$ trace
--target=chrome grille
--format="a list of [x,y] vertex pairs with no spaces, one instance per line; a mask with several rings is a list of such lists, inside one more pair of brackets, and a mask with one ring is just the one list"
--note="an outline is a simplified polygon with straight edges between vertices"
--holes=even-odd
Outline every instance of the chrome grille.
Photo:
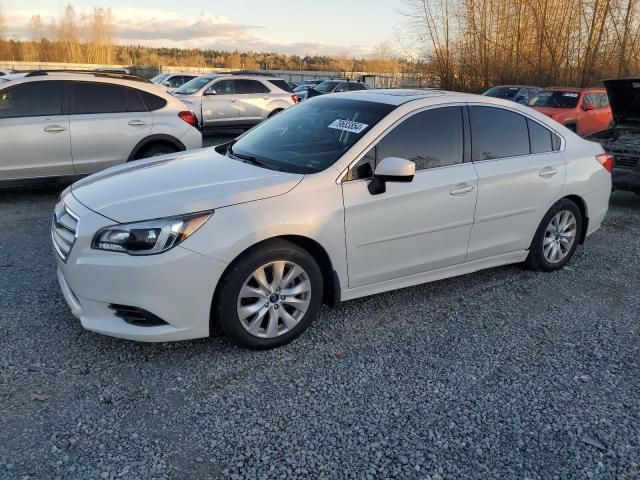
[[76,232],[78,221],[78,217],[71,211],[60,201],[55,206],[51,230],[51,234],[54,247],[61,260],[66,261],[76,239]]

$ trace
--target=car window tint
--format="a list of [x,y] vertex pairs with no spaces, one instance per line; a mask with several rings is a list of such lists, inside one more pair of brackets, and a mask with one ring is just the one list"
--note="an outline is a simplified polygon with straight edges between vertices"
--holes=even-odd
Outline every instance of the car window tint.
[[45,81],[41,82],[32,82],[20,85],[0,91],[0,118],[7,118],[37,116],[58,115],[62,114],[63,82]]
[[553,141],[552,132],[538,123],[527,118],[531,149],[531,154],[544,153],[553,151]]
[[277,79],[279,80],[268,80],[268,82],[274,85],[284,91],[289,93],[293,93],[294,90],[291,87],[285,80]]
[[366,154],[351,171],[347,179],[357,179],[370,177],[377,164],[386,157],[399,157],[413,161],[416,165],[416,170],[442,167],[462,163],[463,159],[463,119],[460,107],[444,107],[424,111],[416,114],[403,121],[379,141],[377,145]]
[[212,87],[215,91],[217,95],[231,95],[236,93],[236,80],[222,80],[212,85]]
[[162,98],[147,92],[141,91],[139,93],[141,94],[148,108],[148,110],[153,111],[158,110],[166,106],[167,102],[166,100]]
[[356,82],[350,82],[349,85],[349,90],[354,91],[362,90],[366,90],[366,86],[363,84]]
[[472,136],[472,156],[475,161],[525,155],[530,154],[529,138],[526,120],[524,116],[505,109],[486,107],[474,106],[469,108]]
[[176,88],[182,85],[183,84],[182,79],[184,77],[178,76],[174,76],[167,81],[169,85],[167,85],[171,88]]
[[122,86],[117,85],[86,82],[74,82],[73,95],[73,106],[72,113],[79,114],[110,113],[127,112],[126,88]]
[[267,87],[260,82],[255,80],[236,80],[236,94],[249,94],[268,93],[270,92]]
[[139,91],[131,88],[126,88],[127,106],[127,112],[140,112],[147,111],[147,107],[140,95]]
[[342,82],[344,83],[340,83],[335,89],[335,92],[344,92],[348,91],[348,85],[346,82]]
[[589,93],[584,96],[583,105],[583,106],[590,105],[594,105],[596,108],[598,105],[597,99],[595,93]]
[[610,106],[608,97],[606,93],[600,93],[599,95],[598,93],[599,101],[599,107],[602,108],[607,108]]

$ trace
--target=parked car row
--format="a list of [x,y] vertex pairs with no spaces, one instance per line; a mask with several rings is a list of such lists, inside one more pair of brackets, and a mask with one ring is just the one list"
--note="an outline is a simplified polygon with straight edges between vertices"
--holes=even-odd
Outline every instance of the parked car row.
[[[554,87],[542,89],[538,87],[522,86],[497,86],[486,91],[483,95],[510,100],[522,104],[526,104],[535,110],[551,118],[575,133],[590,140],[598,142],[613,155],[614,164],[613,173],[613,188],[640,193],[640,79],[628,78],[604,80],[605,88],[588,88]],[[538,92],[527,101],[533,90]]]
[[157,155],[202,147],[202,134],[197,128],[196,118],[182,102],[148,82],[134,76],[100,72],[84,73],[40,72],[32,76],[27,75],[0,85],[0,181],[5,184],[20,180],[36,182],[87,175],[116,164]]
[[552,118],[579,135],[584,136],[608,128],[613,121],[606,90],[602,88],[588,88],[554,87],[542,89],[541,87],[514,85],[495,86],[483,93],[483,95],[512,101],[529,106]]

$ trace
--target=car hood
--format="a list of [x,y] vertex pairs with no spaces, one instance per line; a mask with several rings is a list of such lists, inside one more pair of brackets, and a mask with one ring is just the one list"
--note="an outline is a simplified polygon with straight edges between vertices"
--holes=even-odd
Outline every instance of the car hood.
[[113,167],[88,177],[72,185],[72,192],[76,199],[88,208],[117,222],[124,223],[171,216],[214,209],[241,203],[249,202],[285,194],[301,181],[303,175],[277,172],[238,161],[217,153],[213,147],[199,150],[161,156]]
[[631,124],[636,124],[640,123],[640,78],[627,78],[623,79],[613,79],[604,81],[609,99],[613,117],[616,125],[633,123]]

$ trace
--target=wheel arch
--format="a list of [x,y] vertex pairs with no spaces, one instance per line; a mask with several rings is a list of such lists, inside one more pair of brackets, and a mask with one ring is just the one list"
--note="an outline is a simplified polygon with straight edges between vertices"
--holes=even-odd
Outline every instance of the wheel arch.
[[317,241],[307,236],[294,234],[286,234],[266,238],[258,242],[251,245],[240,252],[227,266],[222,274],[218,283],[215,288],[210,309],[211,313],[210,317],[213,323],[213,313],[218,301],[219,289],[220,284],[239,259],[245,255],[251,250],[266,243],[272,242],[276,240],[284,240],[294,244],[308,252],[318,264],[321,270],[323,279],[323,298],[322,302],[332,308],[336,307],[341,302],[341,286],[339,277],[333,266],[330,256],[324,247]]
[[153,144],[165,144],[177,149],[179,151],[185,151],[186,149],[185,145],[177,138],[171,135],[165,134],[152,134],[139,141],[132,150],[126,162],[136,159],[136,156],[144,149]]
[[576,204],[580,211],[582,216],[582,222],[583,222],[581,234],[579,240],[579,244],[584,244],[589,226],[589,222],[588,211],[587,205],[583,198],[578,195],[574,194],[570,194],[563,197],[558,200],[566,199],[570,200]]

